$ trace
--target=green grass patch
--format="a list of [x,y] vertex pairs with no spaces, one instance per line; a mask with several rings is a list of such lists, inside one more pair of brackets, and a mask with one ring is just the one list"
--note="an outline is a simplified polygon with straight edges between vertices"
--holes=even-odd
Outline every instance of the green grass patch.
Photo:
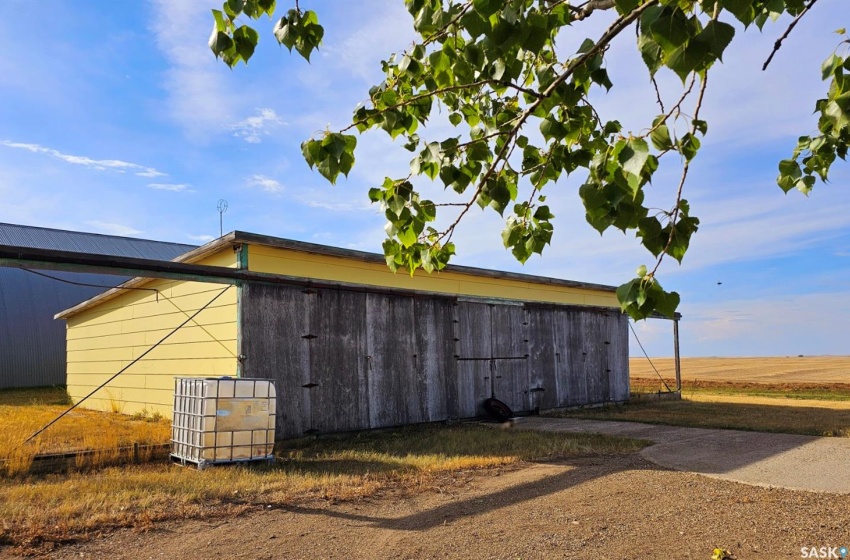
[[788,433],[808,435],[850,437],[850,410],[818,407],[770,405],[729,402],[701,402],[685,399],[679,401],[636,402],[623,405],[593,409],[561,412],[556,416],[602,420],[629,421],[691,427]]
[[[748,396],[764,397],[781,399],[850,401],[850,384],[842,384],[836,383],[826,384],[784,383],[773,384],[749,382],[703,381],[682,381],[682,393],[685,397],[693,395]],[[631,392],[643,394],[667,390],[659,379],[641,378],[631,378]],[[666,383],[671,389],[675,389],[675,380],[665,379]]]
[[72,405],[71,400],[65,388],[61,386],[45,386],[47,387],[4,389],[0,389],[0,406],[40,406],[44,405],[67,406]]

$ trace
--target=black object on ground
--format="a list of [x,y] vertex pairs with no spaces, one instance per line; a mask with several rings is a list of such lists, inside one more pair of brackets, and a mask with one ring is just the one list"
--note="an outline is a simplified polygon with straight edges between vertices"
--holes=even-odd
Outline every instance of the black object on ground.
[[508,405],[494,398],[489,398],[484,401],[483,406],[485,410],[491,417],[500,422],[507,422],[515,415]]

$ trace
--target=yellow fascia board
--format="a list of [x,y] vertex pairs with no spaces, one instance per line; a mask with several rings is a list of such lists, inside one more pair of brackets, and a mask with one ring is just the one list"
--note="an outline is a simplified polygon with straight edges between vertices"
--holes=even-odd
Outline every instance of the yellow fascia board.
[[383,261],[367,260],[352,257],[323,254],[279,247],[248,243],[248,266],[250,271],[358,285],[465,297],[620,308],[613,288],[603,286],[583,287],[579,285],[558,285],[562,284],[577,284],[546,278],[506,273],[501,277],[494,271],[482,271],[479,275],[464,267],[462,272],[453,267],[429,274],[419,270],[412,276],[403,272],[393,273]]

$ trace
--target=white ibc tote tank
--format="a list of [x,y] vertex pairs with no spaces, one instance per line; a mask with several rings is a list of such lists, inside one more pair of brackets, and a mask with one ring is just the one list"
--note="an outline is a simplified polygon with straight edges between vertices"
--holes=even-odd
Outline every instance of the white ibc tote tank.
[[266,460],[273,460],[276,412],[276,391],[272,380],[224,377],[218,378],[179,378],[175,379],[174,406],[172,428],[172,458],[182,464],[192,463],[201,468],[210,464]]

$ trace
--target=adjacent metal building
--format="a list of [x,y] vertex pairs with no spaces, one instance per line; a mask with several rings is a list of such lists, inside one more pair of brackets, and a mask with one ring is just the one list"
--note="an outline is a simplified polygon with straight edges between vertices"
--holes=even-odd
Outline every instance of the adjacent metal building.
[[[628,320],[619,310],[614,287],[458,266],[433,274],[393,274],[386,266],[384,256],[235,231],[174,260],[181,262],[245,269],[256,274],[231,286],[185,280],[135,279],[56,315],[67,322],[68,387],[72,398],[80,399],[124,367],[131,367],[85,402],[91,408],[114,408],[116,402],[127,414],[143,410],[171,415],[174,377],[226,375],[276,380],[278,396],[277,427],[279,438],[481,416],[483,400],[494,395],[518,412],[628,400]],[[161,344],[157,342],[186,322]]]
[[[21,269],[0,267],[0,388],[28,387],[66,384],[65,367],[66,354],[65,329],[53,319],[57,312],[107,289],[65,283]],[[98,254],[169,260],[192,249],[191,245],[168,243],[147,240],[0,223],[0,245],[62,250]],[[46,274],[72,282],[110,286],[120,283],[123,279],[112,276],[51,271]]]

